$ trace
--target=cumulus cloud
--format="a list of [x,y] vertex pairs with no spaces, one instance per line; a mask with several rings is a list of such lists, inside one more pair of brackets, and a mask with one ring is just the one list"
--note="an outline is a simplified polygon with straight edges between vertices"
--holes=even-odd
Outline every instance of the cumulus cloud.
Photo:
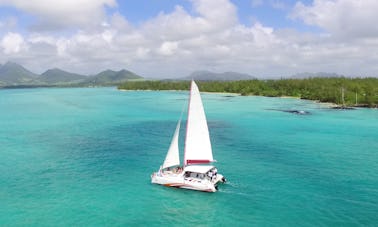
[[176,6],[174,11],[170,13],[160,13],[157,17],[150,20],[143,24],[141,30],[149,36],[155,36],[164,39],[185,39],[204,34],[219,32],[237,24],[237,16],[236,7],[227,0],[190,0],[193,4],[193,9],[196,14],[194,17],[181,6]]
[[378,1],[374,0],[358,0],[360,1],[352,0],[316,0],[310,5],[305,5],[301,2],[298,2],[295,6],[291,17],[302,20],[307,24],[317,26],[336,36],[344,36],[345,38],[364,37],[368,36],[373,37],[378,35],[378,27],[373,25],[378,19],[377,9],[378,11]]
[[162,55],[173,55],[174,53],[178,48],[178,43],[176,42],[165,42],[160,46],[159,51]]
[[9,32],[2,38],[0,44],[3,50],[3,53],[7,55],[13,54],[17,54],[18,53],[24,49],[26,49],[26,44],[23,37],[20,34],[14,33]]
[[237,23],[237,11],[235,6],[228,0],[206,0],[208,1],[200,0],[191,0],[193,4],[195,11],[203,18],[209,22],[213,26],[217,28],[227,28]]
[[32,27],[37,30],[54,30],[64,28],[72,28],[94,26],[99,25],[104,20],[105,14],[104,6],[112,7],[116,6],[116,0],[74,0],[54,1],[54,2],[47,0],[30,0],[26,1],[22,0],[0,0],[0,5],[14,7],[36,17],[36,20]]
[[[367,23],[364,26],[365,21],[377,17],[371,12],[378,8],[372,0],[359,1],[317,0],[308,5],[298,2],[293,9],[291,17],[310,25],[319,27],[327,32],[317,33],[308,33],[290,29],[277,29],[258,22],[250,26],[243,25],[238,21],[237,8],[228,0],[189,0],[192,4],[192,10],[178,5],[170,12],[162,12],[152,18],[137,25],[130,23],[125,16],[117,12],[111,15],[105,15],[105,6],[116,6],[115,0],[81,0],[74,3],[88,5],[95,15],[88,15],[87,9],[80,9],[82,14],[89,17],[84,19],[77,18],[67,23],[71,25],[63,28],[75,29],[67,33],[55,33],[36,30],[29,34],[10,32],[0,35],[0,49],[4,54],[0,56],[0,62],[6,62],[10,55],[15,59],[21,59],[23,64],[40,73],[48,68],[58,67],[70,71],[91,74],[107,68],[116,69],[126,68],[147,77],[174,77],[185,76],[195,70],[204,69],[220,72],[225,71],[237,71],[259,76],[287,76],[298,72],[309,71],[314,72],[321,71],[336,72],[348,75],[373,75],[378,66],[378,40],[375,29]],[[66,16],[73,3],[66,6],[54,17],[42,9],[42,0],[32,0],[37,6],[31,6],[26,2],[19,0],[11,2],[0,0],[0,4],[11,4],[47,20],[53,18],[49,23],[58,27],[60,16]],[[356,15],[344,16],[349,14],[352,7]],[[369,16],[362,15],[362,11],[369,14]],[[94,19],[95,23],[85,21]],[[38,22],[43,26],[42,20]],[[268,3],[281,1],[269,1]]]

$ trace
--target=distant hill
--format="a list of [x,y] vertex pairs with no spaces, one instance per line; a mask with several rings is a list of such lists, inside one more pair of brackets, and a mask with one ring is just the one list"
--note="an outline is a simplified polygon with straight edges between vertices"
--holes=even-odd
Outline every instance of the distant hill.
[[298,79],[313,78],[315,77],[330,78],[344,77],[344,76],[339,74],[333,73],[320,72],[314,73],[305,72],[303,73],[299,73],[291,76],[291,78]]
[[28,87],[51,86],[99,86],[116,85],[129,80],[142,79],[144,78],[130,71],[123,69],[119,71],[106,70],[95,75],[89,76],[82,75],[65,71],[58,68],[50,69],[39,75],[32,72],[26,69],[22,66],[16,63],[8,62],[2,66],[0,63],[0,87]]
[[185,80],[189,80],[193,79],[199,81],[226,81],[245,80],[249,80],[256,79],[250,75],[234,72],[228,72],[218,73],[207,71],[196,71],[192,73],[188,76],[181,79]]
[[57,68],[53,68],[55,69],[50,69],[43,73],[38,77],[38,81],[48,84],[70,83],[81,82],[89,77],[82,75],[74,73],[67,72]]
[[134,79],[140,79],[144,78],[130,71],[123,69],[124,70],[116,71],[110,70],[106,70],[97,74],[98,75],[90,76],[86,81],[85,79],[85,83],[92,84],[92,85],[107,84],[111,84],[123,82]]
[[6,64],[0,66],[0,84],[6,85],[25,84],[32,83],[35,78],[39,76],[38,75],[33,73],[22,66],[16,63],[11,62],[7,62]]

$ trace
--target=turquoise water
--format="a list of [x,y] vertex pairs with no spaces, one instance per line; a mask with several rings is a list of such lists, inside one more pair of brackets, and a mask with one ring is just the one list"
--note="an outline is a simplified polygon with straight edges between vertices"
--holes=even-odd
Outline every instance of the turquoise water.
[[[182,108],[186,106],[187,92],[166,92],[118,91],[114,88],[67,88],[63,89],[28,89],[0,90],[0,226],[105,226],[165,225],[204,226],[375,226],[378,222],[378,109],[362,109],[351,111],[330,110],[324,105],[302,100],[258,97],[229,97],[219,94],[203,94],[218,171],[228,177],[228,183],[221,186],[218,193],[205,193],[159,186],[150,184],[150,174],[160,166],[164,158]],[[312,115],[297,115],[270,109],[297,109],[310,111]]]

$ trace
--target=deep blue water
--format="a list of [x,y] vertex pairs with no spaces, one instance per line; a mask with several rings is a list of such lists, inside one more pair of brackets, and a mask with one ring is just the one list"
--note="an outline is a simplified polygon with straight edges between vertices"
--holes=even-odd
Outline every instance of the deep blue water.
[[[26,89],[0,90],[0,226],[72,226],[178,225],[227,226],[376,226],[378,221],[378,109],[360,109],[352,111],[329,110],[326,105],[295,99],[255,97],[228,97],[223,94],[202,94],[209,124],[214,154],[219,172],[227,177],[228,183],[220,186],[220,190],[214,194],[165,187],[150,184],[150,174],[159,168],[164,158],[182,108],[187,105],[187,92],[118,91],[114,88],[75,88],[51,89]],[[297,115],[272,109],[296,109],[310,111],[311,115]]]

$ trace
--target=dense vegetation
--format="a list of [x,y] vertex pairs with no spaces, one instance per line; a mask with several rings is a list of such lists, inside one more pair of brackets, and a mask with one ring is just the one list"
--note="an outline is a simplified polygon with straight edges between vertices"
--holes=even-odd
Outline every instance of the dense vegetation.
[[[378,107],[378,78],[309,78],[307,79],[292,79],[270,80],[225,81],[216,81],[198,82],[201,91],[210,92],[223,92],[238,93],[242,95],[256,95],[273,97],[290,96],[311,100],[317,100],[321,102],[329,102],[341,105],[350,106],[355,106]],[[142,81],[138,82],[126,82],[119,86],[119,89],[132,90],[188,90],[189,86],[189,81]]]

